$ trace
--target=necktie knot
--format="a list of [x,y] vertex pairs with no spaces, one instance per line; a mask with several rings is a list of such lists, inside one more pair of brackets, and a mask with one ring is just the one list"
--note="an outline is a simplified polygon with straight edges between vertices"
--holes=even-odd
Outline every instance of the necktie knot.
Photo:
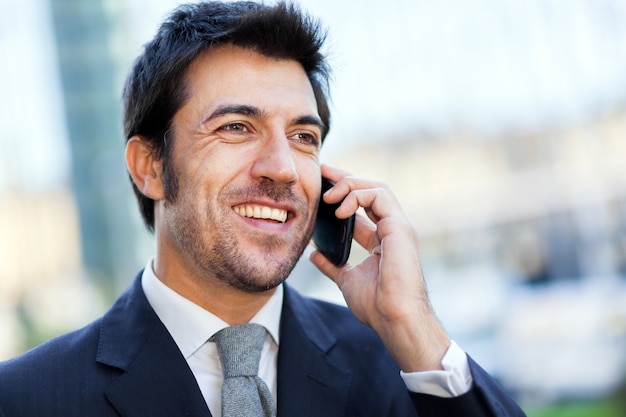
[[216,343],[223,369],[224,379],[222,390],[222,417],[276,417],[276,411],[270,390],[258,375],[261,353],[267,333],[265,327],[249,323],[236,325],[223,329],[212,336],[210,340]]
[[210,338],[216,343],[223,369],[223,373],[225,378],[244,376],[256,376],[258,372],[261,353],[267,332],[261,325],[250,323],[231,326],[223,329]]

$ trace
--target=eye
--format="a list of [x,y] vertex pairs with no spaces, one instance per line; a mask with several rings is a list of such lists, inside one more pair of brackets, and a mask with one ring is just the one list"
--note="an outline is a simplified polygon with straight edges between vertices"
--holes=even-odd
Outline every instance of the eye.
[[236,123],[231,123],[224,126],[221,129],[228,131],[235,132],[239,132],[244,133],[249,131],[246,125],[242,123],[234,122]]
[[303,143],[310,144],[315,146],[318,147],[320,143],[319,140],[315,134],[303,132],[300,132],[293,135],[294,139],[295,139]]

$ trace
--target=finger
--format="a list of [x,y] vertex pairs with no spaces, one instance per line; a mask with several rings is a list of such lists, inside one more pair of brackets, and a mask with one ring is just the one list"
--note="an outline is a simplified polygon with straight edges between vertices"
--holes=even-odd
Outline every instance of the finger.
[[348,263],[341,268],[336,266],[331,262],[320,252],[316,250],[309,255],[309,259],[322,273],[328,277],[337,284],[340,284],[339,280],[341,276],[342,270],[347,267]]
[[380,247],[381,242],[377,232],[376,226],[366,218],[358,213],[355,222],[355,227],[353,233],[353,239],[361,246],[370,253],[374,253],[376,247]]
[[376,181],[358,177],[352,175],[347,171],[324,164],[321,165],[322,176],[323,176],[335,183],[334,187],[326,193],[325,201],[329,203],[335,203],[341,201],[350,191],[358,189],[383,188],[388,188],[384,182]]
[[349,192],[344,199],[340,206],[336,211],[336,216],[340,218],[346,218],[355,213],[359,207],[363,207],[369,219],[376,223],[382,218],[394,216],[402,216],[403,212],[394,196],[385,188],[377,187],[379,188],[356,189]]
[[345,175],[335,182],[335,184],[325,195],[324,200],[329,203],[336,203],[342,200],[351,192],[359,190],[388,190],[387,185],[383,182],[375,181],[359,177],[349,175]]
[[321,164],[321,171],[322,175],[335,183],[339,181],[343,178],[351,175],[349,172],[326,164]]

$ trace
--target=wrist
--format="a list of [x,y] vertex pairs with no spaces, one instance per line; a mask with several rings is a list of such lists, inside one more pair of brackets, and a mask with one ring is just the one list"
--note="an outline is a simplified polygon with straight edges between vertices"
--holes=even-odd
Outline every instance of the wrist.
[[450,346],[451,340],[447,333],[436,318],[432,316],[425,320],[423,315],[418,324],[413,322],[395,326],[389,326],[381,336],[388,350],[400,368],[404,372],[417,372],[433,370],[442,370],[442,360]]

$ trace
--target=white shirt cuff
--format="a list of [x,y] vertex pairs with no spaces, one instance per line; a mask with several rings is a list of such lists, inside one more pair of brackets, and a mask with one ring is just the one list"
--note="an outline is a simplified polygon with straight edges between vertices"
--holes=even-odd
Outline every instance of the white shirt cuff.
[[401,371],[401,375],[409,391],[417,393],[432,395],[445,398],[457,397],[466,393],[471,389],[473,379],[472,378],[466,354],[453,340],[441,362],[443,370],[439,370],[407,373]]

